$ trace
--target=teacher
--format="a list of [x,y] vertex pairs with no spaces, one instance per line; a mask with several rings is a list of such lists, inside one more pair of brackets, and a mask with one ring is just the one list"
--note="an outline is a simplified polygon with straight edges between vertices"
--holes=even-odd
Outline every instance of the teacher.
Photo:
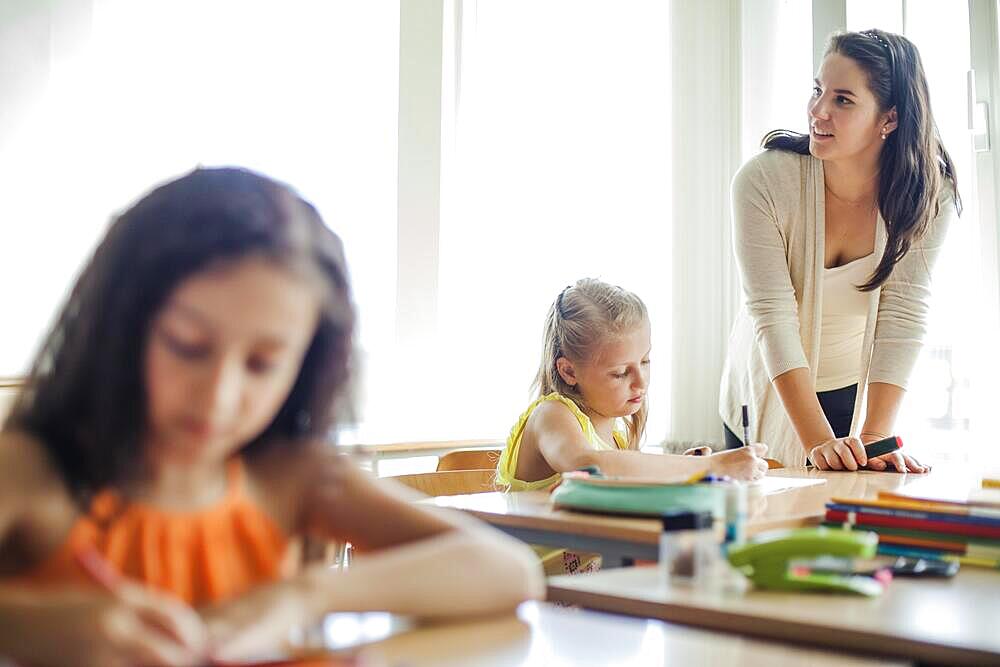
[[960,211],[953,162],[942,144],[932,116],[926,80],[917,48],[905,37],[877,30],[834,34],[830,40],[808,104],[809,135],[777,130],[764,137],[764,150],[741,167],[732,184],[734,244],[745,301],[730,336],[727,360],[721,383],[720,408],[728,447],[741,445],[741,405],[749,405],[752,439],[769,444],[769,454],[788,466],[803,466],[808,460],[820,469],[845,470],[867,469],[925,472],[929,469],[900,451],[867,461],[862,446],[890,434],[925,332],[932,267],[951,221]]

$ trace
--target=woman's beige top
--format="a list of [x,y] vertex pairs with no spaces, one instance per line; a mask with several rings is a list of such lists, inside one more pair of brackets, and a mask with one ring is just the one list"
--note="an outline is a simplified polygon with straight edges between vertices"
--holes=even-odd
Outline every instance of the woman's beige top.
[[[769,149],[749,160],[735,176],[732,188],[734,245],[745,301],[733,327],[720,390],[720,416],[734,433],[741,433],[741,404],[750,406],[752,439],[769,445],[768,455],[790,466],[802,466],[806,456],[771,381],[778,376],[795,368],[809,368],[814,383],[819,360],[823,304],[825,206],[823,162],[811,156]],[[957,214],[950,188],[940,196],[940,214],[900,262],[882,288],[870,292],[861,358],[859,384],[851,432],[856,435],[862,422],[868,382],[883,382],[904,388],[921,347],[926,326],[932,268],[952,219]],[[874,253],[881,258],[886,242],[885,222],[878,215]]]
[[860,376],[862,351],[869,307],[870,294],[856,289],[860,285],[865,284],[877,266],[879,257],[872,253],[843,265],[823,269],[823,300],[819,359],[816,373],[815,390],[821,392],[839,389],[857,384]]

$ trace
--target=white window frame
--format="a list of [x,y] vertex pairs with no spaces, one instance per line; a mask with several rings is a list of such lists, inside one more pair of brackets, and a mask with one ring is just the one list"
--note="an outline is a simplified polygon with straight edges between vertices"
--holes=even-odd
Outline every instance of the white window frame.
[[444,36],[444,0],[424,0],[418,3],[400,0],[399,105],[398,134],[398,185],[396,342],[400,353],[417,353],[425,343],[432,340],[437,330],[442,158],[442,56]]
[[[970,46],[971,53],[970,94],[970,129],[984,134],[989,143],[987,150],[977,150],[975,163],[976,175],[975,193],[978,199],[980,232],[982,240],[983,266],[988,267],[984,276],[986,292],[993,306],[988,312],[996,319],[1000,313],[1000,237],[997,224],[1000,207],[1000,172],[997,168],[995,150],[1000,144],[1000,118],[996,113],[1000,91],[1000,43],[998,39],[997,9],[995,0],[969,0]],[[982,128],[974,127],[974,104],[985,104],[988,126]]]

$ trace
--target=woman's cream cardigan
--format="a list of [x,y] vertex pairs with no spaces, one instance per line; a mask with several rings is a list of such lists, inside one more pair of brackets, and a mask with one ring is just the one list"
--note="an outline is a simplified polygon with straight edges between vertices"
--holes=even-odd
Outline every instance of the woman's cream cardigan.
[[[731,332],[727,359],[721,382],[719,413],[733,433],[741,434],[741,404],[749,404],[752,440],[768,444],[768,455],[789,466],[803,466],[807,458],[772,382],[775,377],[793,369],[807,367],[814,382],[820,346],[824,259],[825,201],[823,162],[814,157],[781,150],[766,150],[746,163],[735,176],[732,187],[734,246],[745,300]],[[862,424],[868,382],[883,382],[905,388],[925,335],[932,266],[956,211],[950,188],[940,198],[940,213],[879,289],[870,292],[869,308],[862,350],[861,372],[851,431],[856,436]],[[875,251],[881,258],[886,244],[885,223],[879,214],[876,231]]]

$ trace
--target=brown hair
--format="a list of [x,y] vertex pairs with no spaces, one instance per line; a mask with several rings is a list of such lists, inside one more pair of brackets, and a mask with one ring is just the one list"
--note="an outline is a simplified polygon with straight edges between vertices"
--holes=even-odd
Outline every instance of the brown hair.
[[342,245],[338,237],[324,225],[316,209],[287,186],[250,171],[234,168],[199,169],[153,190],[115,219],[78,279],[34,361],[29,375],[4,428],[24,430],[41,440],[73,493],[82,498],[101,488],[121,482],[136,471],[144,454],[141,439],[146,427],[146,393],[142,359],[151,322],[174,289],[187,277],[221,263],[257,255],[302,272],[320,285],[323,298],[319,322],[293,386],[272,421],[243,451],[250,453],[327,436],[345,393],[351,358],[354,315]]
[[[826,54],[837,53],[853,59],[866,73],[869,87],[883,112],[896,108],[898,126],[886,137],[879,159],[878,205],[887,229],[886,250],[871,278],[858,288],[864,292],[877,289],[888,279],[894,267],[925,232],[929,224],[939,213],[939,194],[946,185],[952,190],[957,211],[961,211],[954,165],[943,145],[932,115],[927,83],[919,53],[911,41],[900,35],[873,29],[862,32],[834,33],[828,42]],[[805,155],[809,154],[809,136],[786,130],[775,130],[765,136],[761,145],[766,149],[788,150]]]

